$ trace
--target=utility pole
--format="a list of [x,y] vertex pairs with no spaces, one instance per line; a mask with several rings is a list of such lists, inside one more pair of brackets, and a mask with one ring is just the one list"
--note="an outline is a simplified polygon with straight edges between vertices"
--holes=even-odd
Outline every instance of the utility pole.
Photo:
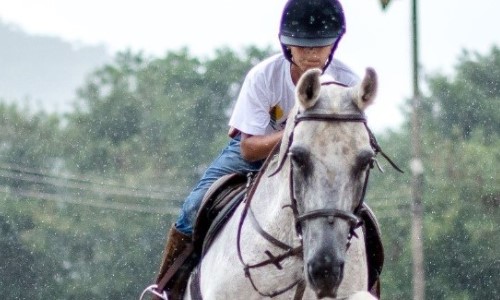
[[[411,136],[412,158],[410,164],[410,168],[412,173],[411,186],[411,210],[412,216],[411,239],[411,244],[413,265],[413,300],[425,300],[425,282],[423,244],[423,196],[423,178],[424,170],[421,158],[421,95],[419,87],[419,72],[418,29],[418,21],[417,0],[411,0],[411,28],[412,62],[413,74],[412,78],[413,82],[412,112],[411,119]],[[384,11],[392,0],[380,0],[383,9]]]
[[412,48],[413,82],[412,115],[411,120],[411,135],[412,157],[410,164],[410,168],[412,173],[411,186],[412,204],[411,208],[412,216],[412,223],[411,238],[413,265],[413,300],[425,300],[425,282],[423,244],[423,203],[422,199],[423,191],[423,176],[424,170],[421,158],[421,96],[419,86],[419,67],[418,34],[418,21],[417,0],[412,0],[411,8]]

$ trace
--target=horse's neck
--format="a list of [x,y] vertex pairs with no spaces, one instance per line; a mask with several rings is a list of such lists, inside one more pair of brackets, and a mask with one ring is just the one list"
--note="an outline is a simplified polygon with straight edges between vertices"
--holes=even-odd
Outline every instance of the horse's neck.
[[277,174],[270,177],[269,176],[273,168],[268,168],[270,171],[264,171],[259,181],[254,194],[251,200],[251,209],[259,223],[265,231],[277,238],[286,242],[292,243],[296,236],[293,224],[293,213],[289,206],[291,203],[290,199],[289,180],[289,168],[288,163],[285,163]]

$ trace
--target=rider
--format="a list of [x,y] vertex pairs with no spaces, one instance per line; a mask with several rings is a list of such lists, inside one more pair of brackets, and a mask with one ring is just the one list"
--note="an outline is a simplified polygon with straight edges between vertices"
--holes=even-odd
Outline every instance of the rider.
[[[158,277],[157,283],[180,254],[191,242],[194,222],[204,194],[217,179],[227,174],[256,172],[274,147],[281,139],[287,116],[295,103],[294,92],[297,81],[304,72],[312,68],[319,68],[323,70],[324,75],[348,86],[355,85],[360,79],[345,65],[332,57],[346,29],[343,10],[338,0],[289,0],[283,9],[279,32],[279,37],[282,53],[269,57],[252,68],[246,76],[229,122],[229,143],[207,169],[198,184],[186,198],[176,223],[170,229],[162,263]],[[166,289],[171,299],[175,299],[180,292],[174,288],[178,284],[174,284]],[[183,288],[182,282],[179,289]]]

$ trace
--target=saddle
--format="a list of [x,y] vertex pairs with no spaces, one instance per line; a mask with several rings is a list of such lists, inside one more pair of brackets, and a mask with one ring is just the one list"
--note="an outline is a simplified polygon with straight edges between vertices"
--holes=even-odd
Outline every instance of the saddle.
[[244,198],[249,182],[246,175],[235,173],[223,176],[213,183],[203,198],[195,223],[193,234],[193,242],[195,250],[203,255],[209,247],[216,235],[226,222],[232,215],[235,209]]
[[383,268],[384,258],[384,250],[381,238],[381,235],[379,223],[370,207],[364,202],[359,212],[361,218],[363,222],[363,230],[365,238],[365,245],[367,257],[368,271],[368,288],[371,293],[378,298],[380,298],[381,291],[380,282],[380,276]]
[[[199,262],[210,246],[217,234],[223,227],[244,198],[250,182],[246,175],[234,173],[224,176],[214,182],[203,198],[195,223],[193,235],[193,251],[189,258],[191,269],[181,268],[177,272],[186,272],[186,279],[195,268],[195,277],[191,284],[191,294],[194,299],[202,299],[199,287],[199,272],[195,267]],[[380,275],[382,271],[384,260],[384,251],[381,239],[379,224],[372,210],[365,203],[363,205],[359,212],[363,225],[367,255],[368,269],[368,285],[370,292],[376,296],[380,297]]]

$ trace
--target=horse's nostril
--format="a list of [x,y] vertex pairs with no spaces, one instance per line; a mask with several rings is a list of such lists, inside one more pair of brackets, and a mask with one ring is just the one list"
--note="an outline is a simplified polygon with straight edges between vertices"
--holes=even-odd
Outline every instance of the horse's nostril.
[[332,257],[326,256],[321,259],[311,260],[308,264],[308,272],[311,277],[326,276],[338,278],[338,277],[342,276],[344,267],[344,260],[338,261],[333,260]]
[[307,274],[309,283],[319,298],[328,297],[335,297],[337,289],[343,277],[344,263],[343,259],[336,259],[332,256],[328,255],[324,253],[315,256],[316,259],[310,259],[307,264]]
[[336,267],[337,270],[334,270],[334,275],[335,273],[338,274],[343,274],[344,267],[344,263],[342,260],[341,263],[340,261]]

